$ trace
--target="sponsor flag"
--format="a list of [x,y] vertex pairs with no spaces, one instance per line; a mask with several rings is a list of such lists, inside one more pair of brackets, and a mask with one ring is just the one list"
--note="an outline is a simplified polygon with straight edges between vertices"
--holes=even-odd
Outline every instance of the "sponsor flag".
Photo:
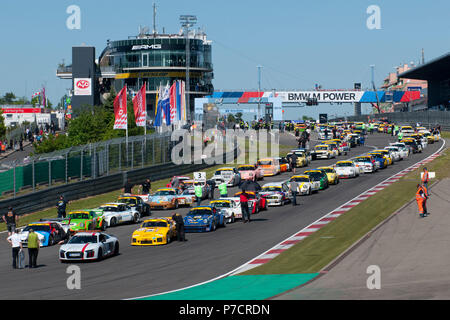
[[133,99],[133,105],[136,124],[136,126],[144,126],[145,128],[146,122],[147,113],[146,110],[146,83],[144,83],[144,84],[141,88],[137,93]]
[[162,97],[162,87],[160,86],[156,94],[155,113],[155,117],[154,126],[157,127],[161,126],[162,122],[162,111],[160,101],[160,99],[158,98]]
[[174,81],[171,87],[170,88],[170,120],[172,123],[178,120],[176,117],[177,115],[177,85],[178,81]]
[[126,84],[121,90],[114,100],[114,104],[113,102],[114,107],[115,121],[113,129],[127,129],[127,89]]
[[163,112],[163,119],[165,119],[166,123],[166,124],[168,127],[171,123],[170,114],[170,88],[168,82],[165,88],[164,86],[161,99],[160,101],[161,105],[161,108]]

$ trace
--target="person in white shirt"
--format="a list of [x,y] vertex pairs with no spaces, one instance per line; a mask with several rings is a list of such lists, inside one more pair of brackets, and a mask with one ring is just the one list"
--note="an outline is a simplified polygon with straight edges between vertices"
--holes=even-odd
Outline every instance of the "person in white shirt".
[[20,239],[20,235],[14,230],[11,235],[7,238],[7,241],[11,244],[12,248],[12,253],[13,263],[12,265],[14,269],[17,269],[17,264],[19,252],[22,248],[22,243]]

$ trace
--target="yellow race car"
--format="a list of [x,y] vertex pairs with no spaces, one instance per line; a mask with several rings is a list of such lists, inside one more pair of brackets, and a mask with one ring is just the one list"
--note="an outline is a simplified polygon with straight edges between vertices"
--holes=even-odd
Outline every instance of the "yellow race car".
[[132,235],[131,245],[140,246],[161,245],[170,243],[174,239],[176,238],[176,227],[174,221],[169,217],[165,217],[161,218],[155,218],[146,220],[142,223],[140,228],[134,231]]
[[334,168],[329,166],[324,166],[316,168],[322,171],[327,174],[328,183],[331,184],[335,185],[339,183],[339,178]]

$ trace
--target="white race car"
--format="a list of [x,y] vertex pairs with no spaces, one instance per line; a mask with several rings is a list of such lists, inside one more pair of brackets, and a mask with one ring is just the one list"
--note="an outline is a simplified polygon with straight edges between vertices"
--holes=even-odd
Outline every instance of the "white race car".
[[287,182],[274,182],[272,183],[268,183],[264,185],[259,193],[259,195],[265,198],[268,206],[282,206],[291,201],[291,199],[289,196],[289,188]]
[[298,188],[297,192],[301,195],[310,195],[314,192],[318,192],[320,188],[320,181],[312,181],[310,177],[307,175],[295,175],[291,177],[289,181],[295,180],[298,184]]
[[398,161],[403,160],[403,158],[402,153],[401,153],[399,148],[394,146],[387,146],[383,149],[388,150],[389,150],[393,156],[393,161]]
[[222,212],[223,215],[226,220],[226,223],[231,223],[235,222],[235,219],[240,218],[242,218],[242,213],[240,203],[240,199],[237,197],[230,197],[228,198],[221,198],[217,200],[214,200],[210,202],[210,206],[214,207],[218,211]]
[[119,240],[115,237],[102,232],[80,232],[71,237],[67,244],[61,245],[59,252],[59,258],[61,262],[64,262],[74,260],[101,260],[105,257],[119,254]]
[[398,142],[396,143],[390,143],[390,146],[394,146],[398,148],[401,156],[404,159],[408,157],[410,153],[410,148],[404,143]]
[[231,186],[231,187],[239,185],[241,182],[241,177],[239,172],[236,168],[228,167],[224,167],[216,170],[214,174],[211,179],[215,181],[216,186],[217,186],[222,183],[227,183],[227,186]]
[[360,170],[353,161],[347,160],[343,161],[338,161],[335,165],[335,169],[337,174],[339,178],[350,178],[350,177],[354,178],[359,176]]
[[359,156],[352,159],[358,168],[360,168],[360,173],[372,173],[376,171],[379,168],[379,164],[377,167],[377,163],[373,158],[373,157],[365,155],[361,155],[363,156]]
[[121,203],[108,203],[99,207],[99,209],[103,210],[103,218],[106,223],[107,227],[112,227],[118,224],[127,223],[138,223],[140,219],[140,215],[137,210],[125,204]]

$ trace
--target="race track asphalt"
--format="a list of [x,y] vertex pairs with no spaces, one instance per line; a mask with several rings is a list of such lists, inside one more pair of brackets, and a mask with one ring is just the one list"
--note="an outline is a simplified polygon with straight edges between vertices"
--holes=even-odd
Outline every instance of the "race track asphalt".
[[[427,147],[422,154],[416,154],[374,174],[367,174],[355,179],[343,180],[338,185],[310,196],[305,196],[298,199],[299,206],[270,207],[268,211],[254,215],[251,223],[245,224],[239,221],[209,233],[187,234],[188,242],[174,242],[166,246],[152,247],[134,247],[130,245],[131,233],[139,227],[135,225],[124,225],[108,229],[107,233],[117,236],[120,242],[120,255],[99,262],[89,263],[76,263],[81,269],[81,290],[69,290],[66,285],[69,274],[65,273],[69,264],[61,264],[58,259],[58,246],[40,249],[37,269],[14,270],[11,266],[11,250],[6,241],[6,233],[0,234],[0,299],[122,299],[159,293],[186,287],[218,277],[235,269],[316,220],[325,214],[387,178],[433,153],[441,146],[441,142]],[[389,140],[394,141],[393,137],[383,134],[373,134],[366,139],[366,146],[353,148],[347,156],[341,156],[336,159],[313,161],[312,165],[299,171],[333,163],[372,150],[370,146],[383,147],[388,144]],[[286,180],[292,173],[284,173],[280,176],[264,179],[261,184],[272,181]],[[285,144],[290,143],[295,144],[295,139],[291,135],[283,134],[280,143]],[[153,216],[171,216],[173,211],[153,211]],[[185,208],[177,210],[183,215],[189,210]]]

